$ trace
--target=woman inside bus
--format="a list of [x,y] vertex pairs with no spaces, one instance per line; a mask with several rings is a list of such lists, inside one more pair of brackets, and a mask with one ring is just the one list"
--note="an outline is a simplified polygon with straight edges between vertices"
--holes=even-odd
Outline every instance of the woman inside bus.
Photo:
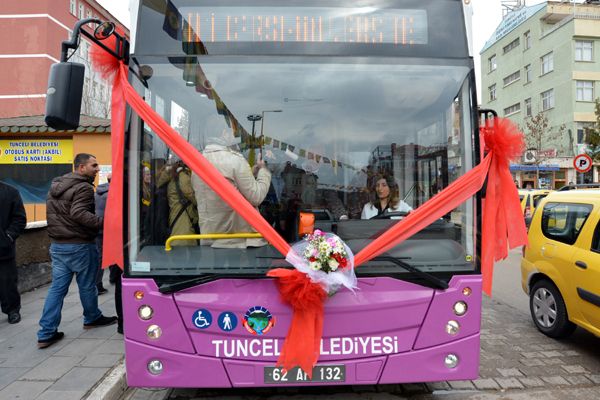
[[399,188],[392,176],[380,174],[374,178],[374,186],[371,191],[371,201],[364,206],[361,215],[361,219],[369,219],[382,214],[394,212],[409,212],[413,209],[406,203],[400,199],[399,192]]
[[[191,171],[181,160],[177,160],[170,169],[171,175],[171,179],[168,184],[167,192],[169,207],[169,219],[170,235],[187,235],[197,233],[198,219],[196,200],[192,186],[191,179]],[[193,246],[197,245],[197,240],[174,240],[172,246]]]
[[[232,148],[236,141],[231,128],[226,125],[223,117],[212,116],[207,121],[207,145],[202,154],[223,176],[235,186],[238,190],[254,207],[258,207],[266,197],[271,183],[271,173],[264,162],[260,157],[252,169],[249,164],[240,152]],[[217,233],[254,233],[254,229],[236,212],[230,207],[195,174],[192,177],[192,183],[197,199],[200,230],[202,234]],[[258,247],[266,245],[266,240],[259,238],[250,238],[248,239],[234,239],[202,240],[200,245],[210,245],[215,248],[235,248]]]

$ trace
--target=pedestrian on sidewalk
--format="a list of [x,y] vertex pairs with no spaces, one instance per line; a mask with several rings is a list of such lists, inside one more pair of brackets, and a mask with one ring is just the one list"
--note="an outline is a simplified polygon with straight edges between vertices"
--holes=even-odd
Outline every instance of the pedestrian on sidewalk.
[[[121,276],[122,272],[118,265],[111,265],[109,268],[109,282],[115,284],[115,305],[118,321],[118,325],[117,329],[118,333],[123,334],[122,300],[121,297]],[[111,173],[107,177],[108,183],[99,185],[96,190],[95,200],[96,206],[96,215],[104,219],[106,209],[106,205],[111,178]],[[102,281],[102,277],[104,270],[102,269],[103,235],[103,227],[101,227],[98,235],[96,238],[96,242],[99,254],[99,269],[96,281],[99,295],[108,291],[103,286]]]
[[[107,177],[107,183],[104,183],[97,186],[95,196],[95,212],[98,217],[104,218],[106,205],[111,177],[110,172]],[[98,272],[96,279],[96,284],[99,296],[109,291],[105,288],[104,288],[102,280],[103,280],[104,270],[102,266],[103,238],[103,227],[101,226],[97,237],[96,238],[96,243],[98,250],[99,257]],[[109,280],[113,285],[116,281],[118,274],[119,267],[115,265],[111,265],[109,268]]]
[[83,328],[88,329],[117,323],[117,317],[104,317],[98,306],[98,297],[96,285],[96,279],[98,263],[98,251],[96,247],[95,239],[104,220],[95,215],[94,192],[93,181],[99,169],[95,156],[81,152],[74,158],[74,171],[54,179],[47,197],[47,215],[48,231],[51,241],[50,252],[52,264],[52,283],[49,289],[39,324],[41,328],[38,332],[38,348],[45,348],[64,338],[64,333],[58,331],[63,303],[74,274],[75,275],[83,308]]
[[20,295],[17,288],[18,276],[16,262],[16,246],[15,242],[17,238],[24,230],[26,223],[26,215],[22,200],[17,189],[0,181],[0,229],[0,304],[2,312],[8,315],[8,323],[15,324],[21,321],[20,308]]

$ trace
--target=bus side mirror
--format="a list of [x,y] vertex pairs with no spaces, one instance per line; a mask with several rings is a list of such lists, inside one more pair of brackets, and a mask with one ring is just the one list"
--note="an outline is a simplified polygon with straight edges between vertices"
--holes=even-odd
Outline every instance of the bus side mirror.
[[76,129],[79,125],[84,79],[85,69],[84,65],[79,63],[65,62],[60,62],[51,66],[49,75],[46,102],[45,121],[48,126],[57,130],[65,130]]

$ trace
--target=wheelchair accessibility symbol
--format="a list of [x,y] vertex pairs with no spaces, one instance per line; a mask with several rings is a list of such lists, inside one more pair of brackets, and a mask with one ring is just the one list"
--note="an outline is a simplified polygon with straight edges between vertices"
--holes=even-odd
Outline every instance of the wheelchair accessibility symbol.
[[192,320],[195,326],[200,329],[205,329],[212,325],[212,317],[211,313],[207,310],[203,309],[199,309],[194,312],[194,313],[192,317]]

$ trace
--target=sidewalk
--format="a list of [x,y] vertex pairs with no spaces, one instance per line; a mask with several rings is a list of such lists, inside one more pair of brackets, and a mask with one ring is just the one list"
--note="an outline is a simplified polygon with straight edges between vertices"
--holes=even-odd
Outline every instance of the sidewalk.
[[[14,325],[8,324],[5,314],[0,314],[0,400],[26,399],[65,400],[86,398],[92,391],[111,371],[122,362],[124,351],[123,336],[117,333],[115,325],[87,330],[83,329],[82,309],[74,278],[62,310],[62,319],[59,330],[65,333],[64,339],[46,349],[38,349],[36,332],[39,328],[38,323],[49,285],[45,285],[36,290],[22,294],[21,322]],[[106,272],[104,286],[110,291],[99,297],[100,308],[105,316],[116,315],[114,304],[114,286],[108,284],[108,275]]]

